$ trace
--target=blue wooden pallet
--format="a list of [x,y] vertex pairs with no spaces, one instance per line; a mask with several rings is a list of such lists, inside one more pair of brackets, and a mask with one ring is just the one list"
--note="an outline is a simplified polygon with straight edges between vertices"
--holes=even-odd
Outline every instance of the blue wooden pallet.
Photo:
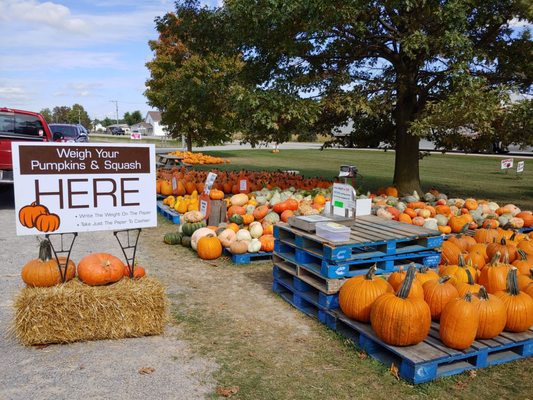
[[439,332],[439,324],[433,321],[428,338],[416,345],[404,347],[392,346],[381,341],[375,334],[370,325],[354,321],[345,316],[341,311],[332,311],[326,318],[328,327],[353,341],[356,347],[363,349],[371,356],[388,365],[394,363],[399,370],[400,377],[415,384],[428,382],[440,377],[451,376],[473,369],[478,369],[533,356],[533,330],[522,333],[504,333],[490,340],[479,340],[474,342],[471,347],[463,351],[455,350],[447,347],[441,342]]
[[527,233],[533,231],[533,226],[529,226],[531,227],[524,227],[520,229],[519,230],[520,233]]
[[333,310],[324,308],[314,299],[299,291],[285,279],[279,280],[274,277],[273,286],[273,291],[278,294],[286,301],[304,313],[317,319],[331,329],[352,341],[355,346],[363,350],[371,356],[387,365],[394,364],[399,370],[400,377],[412,383],[417,384],[428,382],[440,377],[451,376],[473,369],[483,368],[533,356],[533,330],[521,333],[504,333],[492,339],[475,341],[471,347],[463,351],[456,350],[446,347],[441,341],[439,335],[439,324],[433,321],[428,338],[416,345],[405,347],[391,346],[381,341],[375,334],[370,325],[357,322],[350,319],[337,309]]
[[333,294],[326,294],[314,287],[308,284],[299,278],[283,270],[276,266],[273,266],[273,273],[274,281],[283,286],[295,294],[298,299],[303,299],[306,303],[310,303],[323,309],[335,309],[339,308],[338,295],[337,293]]
[[163,204],[162,201],[158,201],[157,204],[157,209],[160,214],[170,221],[175,224],[180,224],[180,214],[175,211],[168,206]]
[[242,265],[249,264],[254,261],[270,261],[272,257],[273,252],[268,252],[262,251],[255,253],[233,254],[229,249],[225,248],[224,253],[225,255],[231,257],[232,263]]
[[424,265],[430,267],[435,267],[439,265],[441,256],[440,252],[430,251],[402,254],[358,260],[340,261],[331,261],[320,257],[303,249],[276,239],[275,243],[274,252],[278,255],[326,278],[336,278],[349,277],[366,274],[370,267],[376,264],[378,269],[377,273],[389,273],[397,270],[400,266],[413,262],[419,266]]
[[334,261],[346,261],[357,260],[418,252],[431,250],[441,247],[444,239],[442,235],[435,231],[394,221],[388,221],[375,217],[377,220],[368,220],[361,218],[351,227],[350,242],[332,243],[316,235],[291,227],[287,224],[277,224],[274,228],[274,237],[282,241],[303,249],[319,257]]

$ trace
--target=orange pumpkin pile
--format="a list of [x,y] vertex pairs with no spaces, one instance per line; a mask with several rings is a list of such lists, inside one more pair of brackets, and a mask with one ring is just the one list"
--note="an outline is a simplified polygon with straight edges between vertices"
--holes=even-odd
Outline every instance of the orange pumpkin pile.
[[22,269],[21,274],[22,279],[28,287],[51,287],[72,280],[77,276],[80,281],[88,285],[93,286],[105,285],[116,282],[125,277],[131,277],[137,279],[144,277],[146,274],[144,267],[136,264],[132,271],[118,258],[110,254],[104,253],[92,253],[81,259],[76,268],[74,261],[70,259],[67,266],[64,265],[66,261],[65,257],[59,257],[59,265],[56,259],[52,254],[52,248],[49,240],[45,239],[40,242],[39,249],[39,257],[26,263]]
[[184,162],[190,164],[222,164],[226,163],[227,165],[230,161],[229,160],[204,154],[199,152],[195,153],[186,151],[186,152],[179,151],[175,151],[168,154],[179,157],[182,157]]
[[348,317],[364,323],[370,322],[377,336],[386,343],[401,346],[416,344],[425,339],[429,331],[429,320],[440,321],[440,338],[446,346],[460,350],[470,347],[475,339],[491,339],[503,331],[514,332],[526,332],[533,324],[533,236],[500,229],[477,230],[475,238],[463,235],[453,236],[443,243],[442,262],[438,274],[426,268],[415,273],[413,266],[407,272],[401,269],[386,277],[375,277],[372,267],[366,277],[354,277],[346,280],[339,293],[339,306]]

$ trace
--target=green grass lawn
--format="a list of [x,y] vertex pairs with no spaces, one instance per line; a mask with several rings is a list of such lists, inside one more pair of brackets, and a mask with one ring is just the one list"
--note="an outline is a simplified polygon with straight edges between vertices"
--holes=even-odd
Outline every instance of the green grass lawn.
[[[474,197],[480,199],[488,199],[502,203],[512,202],[525,209],[533,209],[533,160],[527,158],[524,172],[518,178],[514,169],[505,173],[500,170],[500,157],[472,156],[445,154],[431,154],[420,161],[420,175],[424,192],[434,187],[451,197]],[[394,170],[394,152],[359,150],[328,149],[323,151],[317,150],[284,150],[276,154],[266,150],[258,150],[214,151],[205,153],[229,159],[231,164],[223,165],[220,169],[238,169],[299,170],[304,176],[319,176],[329,178],[337,176],[339,166],[345,164],[357,166],[360,175],[357,180],[358,188],[363,191],[375,191],[377,188],[391,184]],[[515,164],[522,159],[515,158]]]

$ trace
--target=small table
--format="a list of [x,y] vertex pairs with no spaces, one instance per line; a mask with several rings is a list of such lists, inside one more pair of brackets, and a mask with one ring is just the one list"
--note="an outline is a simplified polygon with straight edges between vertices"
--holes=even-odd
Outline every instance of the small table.
[[184,166],[187,167],[191,165],[186,163],[182,162],[183,158],[183,157],[171,155],[169,154],[157,154],[158,160],[157,158],[156,166],[162,168],[169,169],[173,167],[180,167]]

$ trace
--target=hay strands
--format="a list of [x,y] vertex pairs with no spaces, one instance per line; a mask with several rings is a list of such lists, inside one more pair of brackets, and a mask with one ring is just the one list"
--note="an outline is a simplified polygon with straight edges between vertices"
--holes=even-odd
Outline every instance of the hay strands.
[[[124,255],[129,272],[130,279],[134,277],[135,261],[136,254],[139,237],[141,232],[141,228],[137,228],[135,229],[128,229],[116,231],[113,232],[114,236],[115,236]],[[127,255],[130,253],[131,257]]]
[[[62,283],[66,283],[67,267],[70,260],[70,256],[76,237],[77,239],[78,233],[76,232],[67,233],[47,234],[46,233],[45,238],[50,244],[51,249],[57,263]],[[50,240],[53,238],[59,238],[57,249],[53,242],[58,240]],[[66,253],[66,256],[60,260],[60,256],[64,256]]]

